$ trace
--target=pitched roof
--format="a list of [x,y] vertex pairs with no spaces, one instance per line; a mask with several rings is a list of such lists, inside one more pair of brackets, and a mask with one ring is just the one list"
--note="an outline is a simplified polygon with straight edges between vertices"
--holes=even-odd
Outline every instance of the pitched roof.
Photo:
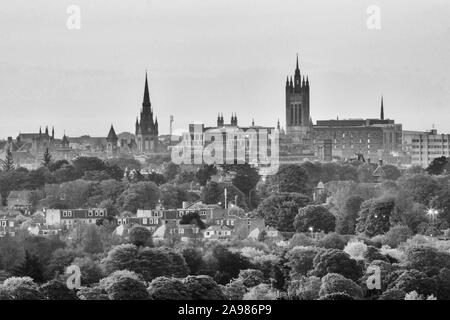
[[113,125],[111,125],[111,127],[107,137],[107,139],[114,140],[118,140],[118,138],[113,127]]

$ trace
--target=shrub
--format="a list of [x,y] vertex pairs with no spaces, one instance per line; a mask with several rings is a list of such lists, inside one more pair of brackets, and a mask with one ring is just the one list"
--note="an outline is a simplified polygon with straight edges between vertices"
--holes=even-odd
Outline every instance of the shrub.
[[39,290],[46,299],[53,300],[77,300],[77,296],[75,291],[68,288],[66,284],[58,280],[54,279],[42,285]]
[[271,286],[267,284],[259,284],[259,285],[252,288],[243,296],[243,300],[276,300],[278,296],[277,292],[271,288]]
[[149,298],[149,295],[145,283],[136,279],[127,277],[123,277],[114,282],[106,291],[110,300],[145,300]]
[[390,258],[394,259],[398,262],[402,262],[405,260],[405,256],[404,252],[398,249],[393,249],[387,246],[383,246],[380,250],[380,253],[388,258]]
[[302,275],[306,275],[309,271],[313,269],[314,265],[313,261],[319,251],[313,247],[295,247],[287,253],[286,257],[288,261],[286,264],[291,270],[291,277],[296,277]]
[[408,238],[412,237],[412,233],[411,231],[407,226],[397,225],[392,227],[391,227],[389,231],[385,234],[384,242],[381,244],[386,245],[387,245],[393,248],[395,248],[401,243],[406,242]]
[[221,286],[222,291],[224,294],[227,300],[242,300],[244,295],[247,291],[247,289],[244,285],[241,279],[235,279],[237,280],[230,281],[227,285],[223,286]]
[[319,240],[317,245],[324,248],[329,249],[338,249],[343,250],[347,242],[344,237],[336,233],[329,233]]
[[405,292],[402,290],[397,289],[393,288],[394,289],[390,289],[384,292],[383,293],[379,298],[379,300],[404,300],[405,296]]
[[192,300],[191,294],[184,283],[180,280],[175,278],[157,277],[150,284],[147,290],[151,298],[155,300]]
[[310,237],[304,233],[295,233],[292,237],[290,241],[290,245],[291,247],[302,246],[306,247],[311,246],[315,246],[316,244],[316,240]]
[[357,241],[352,241],[348,242],[343,251],[350,255],[351,258],[357,260],[362,260],[364,259],[364,255],[367,250],[368,246],[362,241],[361,241],[355,240]]
[[356,283],[351,280],[346,278],[340,274],[334,273],[330,273],[323,277],[319,293],[320,296],[323,296],[334,293],[345,293],[355,299],[359,299],[362,298],[362,290]]
[[430,295],[436,295],[437,291],[437,284],[435,279],[429,277],[424,273],[415,269],[411,269],[403,272],[395,281],[390,284],[389,288],[394,288],[402,290],[405,292],[417,291],[421,294]]
[[251,269],[247,269],[245,270],[241,270],[238,277],[242,280],[244,285],[248,288],[256,286],[264,282],[264,277],[263,273],[259,270]]
[[350,258],[348,254],[340,250],[336,249],[328,249],[319,252],[315,257],[313,261],[314,270],[310,274],[320,277],[322,277],[329,273],[338,273],[349,279],[356,281],[361,276],[362,272],[361,266],[357,262],[356,260]]
[[5,295],[8,295],[13,300],[43,300],[44,296],[39,292],[38,287],[34,282],[32,278],[28,277],[12,277],[5,280],[3,284],[3,290],[5,291]]
[[193,300],[223,300],[226,298],[219,286],[211,277],[203,275],[197,276],[189,276],[184,279],[183,282],[191,296]]
[[321,279],[315,276],[307,277],[303,276],[296,280],[291,281],[288,287],[288,295],[289,299],[294,300],[315,300],[319,298],[319,293],[321,285]]
[[325,295],[319,298],[318,300],[354,300],[351,296],[345,293],[340,293],[340,292],[338,293],[333,293]]
[[367,262],[371,262],[377,260],[385,261],[389,261],[384,255],[380,253],[380,251],[376,248],[372,246],[368,246],[366,251],[363,256],[364,258]]

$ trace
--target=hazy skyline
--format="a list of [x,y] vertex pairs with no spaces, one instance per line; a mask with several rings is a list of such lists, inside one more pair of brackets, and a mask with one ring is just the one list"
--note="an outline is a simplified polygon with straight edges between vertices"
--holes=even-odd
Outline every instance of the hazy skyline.
[[[446,121],[450,102],[449,80],[450,62],[450,2],[446,0],[417,1],[283,0],[202,1],[198,0],[139,0],[128,2],[113,0],[30,1],[16,0],[0,6],[0,106],[2,114],[1,138],[16,137],[19,132],[37,132],[40,126],[55,126],[55,136],[88,134],[92,136],[106,136],[112,122],[117,133],[125,131],[134,132],[134,124],[141,108],[146,68],[148,72],[151,102],[162,134],[169,132],[169,115],[174,114],[174,128],[187,129],[188,124],[198,121],[214,126],[218,112],[222,112],[227,123],[233,111],[237,113],[239,124],[249,125],[254,117],[256,124],[275,126],[278,117],[284,127],[284,88],[286,76],[294,73],[296,52],[299,53],[301,73],[309,76],[311,87],[311,113],[313,120],[336,118],[371,118],[379,116],[380,96],[384,96],[385,116],[403,124],[403,130],[429,130],[433,123],[440,133],[450,133],[450,123]],[[66,26],[68,5],[78,5],[81,10],[81,30],[68,30]],[[381,30],[368,30],[366,8],[377,4],[381,9]]]

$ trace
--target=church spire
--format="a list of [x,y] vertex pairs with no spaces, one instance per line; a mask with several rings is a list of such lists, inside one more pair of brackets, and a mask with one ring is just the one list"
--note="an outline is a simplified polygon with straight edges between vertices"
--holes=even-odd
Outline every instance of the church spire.
[[143,107],[148,106],[150,107],[151,105],[149,94],[148,81],[147,76],[147,72],[146,70],[145,85],[143,101],[142,105]]
[[381,103],[380,118],[382,120],[384,120],[384,108],[383,95],[381,98]]
[[298,57],[298,53],[297,52],[296,65],[296,73],[297,71],[300,72],[299,67]]

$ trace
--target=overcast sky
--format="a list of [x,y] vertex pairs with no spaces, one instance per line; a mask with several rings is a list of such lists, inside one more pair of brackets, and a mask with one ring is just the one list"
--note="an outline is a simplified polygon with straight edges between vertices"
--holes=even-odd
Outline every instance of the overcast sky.
[[[37,132],[40,125],[54,125],[58,138],[65,132],[70,136],[85,134],[105,137],[112,122],[117,132],[134,131],[134,123],[141,107],[144,85],[145,69],[149,71],[150,98],[160,125],[160,133],[169,133],[169,115],[174,114],[174,128],[187,128],[188,123],[200,121],[213,126],[218,112],[223,112],[227,123],[232,112],[237,112],[239,124],[249,125],[253,116],[257,124],[275,126],[278,116],[284,126],[284,88],[286,76],[294,73],[296,52],[299,52],[301,73],[309,76],[311,88],[311,115],[314,119],[378,117],[381,93],[385,99],[385,116],[400,122],[405,130],[428,130],[434,123],[439,132],[450,133],[450,0],[381,0],[377,1],[355,0],[142,0],[125,1],[115,0],[15,0],[2,2],[0,6],[0,104],[1,116],[0,137],[15,136],[20,132]],[[69,30],[66,26],[68,5],[77,4],[81,10],[81,30]],[[381,7],[381,30],[368,30],[366,8],[373,4]]]

